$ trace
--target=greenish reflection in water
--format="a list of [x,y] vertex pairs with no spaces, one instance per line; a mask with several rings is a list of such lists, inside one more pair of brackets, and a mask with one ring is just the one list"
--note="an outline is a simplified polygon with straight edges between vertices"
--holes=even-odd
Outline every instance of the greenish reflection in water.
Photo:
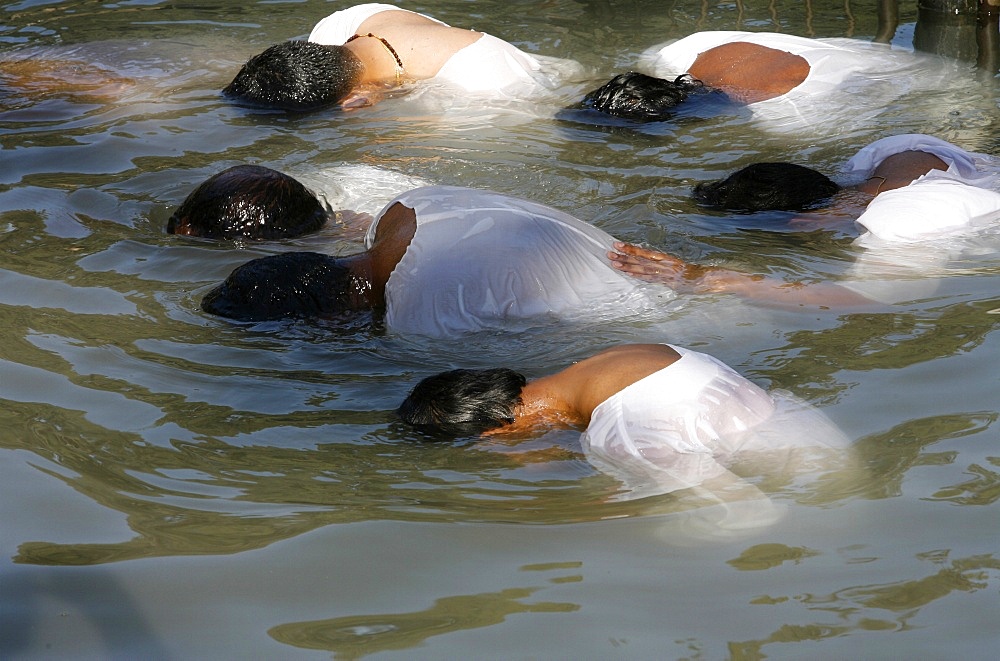
[[580,605],[561,602],[523,602],[543,588],[511,588],[495,593],[446,597],[437,599],[432,607],[422,611],[411,613],[342,617],[327,620],[279,625],[270,629],[269,634],[277,640],[296,647],[333,651],[336,659],[358,659],[370,654],[392,650],[405,650],[421,646],[427,638],[503,623],[509,616],[530,613],[570,613],[579,610]]
[[[437,651],[439,641],[498,630],[542,656],[661,652],[672,643],[688,658],[854,655],[889,647],[916,657],[929,636],[957,657],[995,649],[996,632],[966,635],[997,591],[996,518],[1000,465],[996,444],[998,246],[958,262],[932,298],[870,312],[772,310],[720,296],[693,297],[664,318],[584,330],[480,338],[449,348],[385,335],[378,324],[238,326],[206,318],[197,310],[199,296],[243,260],[285,248],[351,251],[357,242],[332,232],[278,246],[234,246],[181,241],[163,234],[165,220],[194,184],[223,167],[249,161],[284,169],[320,188],[350,185],[344,164],[413,180],[491,188],[563,208],[627,240],[644,241],[693,259],[796,279],[836,280],[857,256],[848,230],[798,230],[763,216],[728,217],[693,205],[690,188],[754,160],[797,160],[829,172],[876,135],[922,130],[982,151],[997,152],[997,89],[992,82],[912,95],[889,106],[877,127],[779,136],[761,130],[740,113],[636,127],[592,126],[551,117],[587,86],[570,86],[558,103],[460,111],[402,97],[360,113],[287,117],[236,110],[217,93],[243,59],[277,39],[297,35],[339,4],[318,1],[215,4],[22,0],[0,7],[0,55],[70,56],[112,73],[118,88],[59,95],[0,91],[0,451],[36,491],[5,494],[19,508],[0,533],[11,560],[2,566],[0,656],[67,654],[189,659],[205,655],[190,621],[160,636],[174,621],[144,589],[168,571],[183,588],[166,607],[180,613],[203,603],[215,620],[237,610],[224,632],[235,645],[277,641],[283,652],[323,649],[344,658]],[[729,537],[702,520],[703,539],[677,522],[707,504],[696,492],[637,502],[611,502],[619,485],[585,464],[572,433],[546,435],[515,448],[427,444],[393,424],[391,411],[416,379],[438,368],[506,363],[539,375],[613,343],[636,341],[677,341],[718,355],[753,378],[821,405],[857,441],[850,462],[817,466],[807,475],[748,462],[741,473],[790,516]],[[593,68],[595,83],[631,66],[645,47],[701,29],[773,30],[803,35],[868,38],[877,30],[874,11],[855,2],[777,1],[761,5],[653,0],[524,2],[474,2],[475,25],[538,53],[568,55]],[[418,610],[376,608],[306,591],[284,602],[262,594],[252,617],[181,562],[241,561],[241,586],[281,564],[286,581],[321,586],[321,572],[281,546],[325,531],[375,521],[434,527],[436,538],[415,570],[430,578],[417,593],[402,584],[383,588]],[[637,524],[585,562],[543,563],[524,548],[496,551],[483,541],[468,552],[494,558],[492,579],[467,590],[438,588],[454,571],[447,552],[466,524],[487,524],[516,539],[559,528],[574,558],[596,544],[588,531],[621,521]],[[108,640],[111,651],[83,636],[52,652],[38,631],[53,598],[86,605],[92,637]],[[461,26],[469,22],[472,2],[446,1],[407,5]],[[574,632],[556,648],[524,624],[537,616]],[[917,9],[904,5],[898,44],[905,45]],[[391,192],[374,186],[363,192],[374,212]],[[81,516],[67,532],[53,502]],[[900,525],[884,540],[896,518],[920,523],[910,537]],[[367,557],[362,545],[335,549],[344,558]],[[661,549],[649,540],[658,524],[669,531]],[[545,573],[549,583],[519,581],[524,571]]]
[[948,561],[948,551],[923,554],[920,559],[940,568],[923,578],[887,584],[849,588],[830,594],[813,594],[790,596],[760,596],[751,603],[756,607],[781,606],[794,599],[810,611],[815,611],[825,616],[825,621],[806,624],[784,624],[762,639],[728,643],[729,658],[745,660],[768,658],[765,648],[779,644],[814,642],[865,632],[901,632],[916,626],[913,621],[918,619],[923,608],[938,600],[962,593],[973,593],[991,588],[990,577],[996,579],[1000,570],[1000,561],[992,555],[975,556]]

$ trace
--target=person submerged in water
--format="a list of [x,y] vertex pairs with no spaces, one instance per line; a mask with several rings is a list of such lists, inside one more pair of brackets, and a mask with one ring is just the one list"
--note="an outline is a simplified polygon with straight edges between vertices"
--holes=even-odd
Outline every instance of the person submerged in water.
[[30,57],[20,57],[0,60],[0,109],[10,105],[15,106],[27,101],[35,102],[56,97],[72,98],[85,103],[108,103],[119,99],[124,92],[136,86],[136,81],[99,65],[72,58],[67,54],[41,52]]
[[[615,239],[594,226],[553,208],[493,192],[450,186],[426,186],[407,191],[390,201],[367,228],[364,251],[338,257],[312,252],[287,252],[253,260],[235,269],[225,281],[202,298],[204,311],[243,322],[291,318],[337,317],[344,313],[372,311],[383,315],[387,329],[442,337],[486,328],[511,327],[530,320],[586,318],[635,314],[663,305],[673,294],[664,287],[651,287],[612,268],[605,258]],[[235,167],[209,179],[189,196],[167,223],[169,233],[218,238],[268,238],[296,236],[322,224],[328,213],[310,191],[290,177],[265,167]]]
[[254,165],[238,165],[217,173],[195,188],[170,216],[166,230],[172,234],[213,239],[270,240],[292,238],[319,230],[333,215],[333,211],[300,182],[287,174],[266,167]]
[[904,134],[881,139],[863,148],[843,166],[845,178],[857,182],[843,187],[816,170],[789,163],[766,163],[750,165],[721,180],[700,184],[694,188],[694,197],[704,205],[735,211],[801,211],[827,207],[849,219],[862,231],[853,243],[864,250],[849,275],[863,273],[870,263],[891,261],[883,253],[895,246],[906,246],[909,253],[922,246],[932,248],[916,270],[911,266],[906,279],[923,282],[904,287],[865,284],[788,282],[775,278],[749,274],[718,267],[689,264],[664,252],[618,242],[609,256],[615,268],[652,282],[662,282],[679,291],[735,293],[760,300],[795,305],[834,307],[885,302],[898,295],[891,290],[927,294],[936,286],[927,278],[914,278],[947,258],[948,251],[931,243],[965,235],[982,227],[995,227],[1000,209],[1000,194],[993,190],[1000,182],[1000,161],[988,155],[969,152],[936,137],[919,134]]
[[670,118],[678,105],[689,100],[723,97],[737,104],[751,106],[778,99],[793,107],[797,100],[830,91],[853,74],[879,69],[885,64],[867,42],[842,39],[813,39],[784,34],[725,31],[708,31],[694,34],[674,42],[648,56],[645,65],[657,75],[632,71],[618,75],[583,98],[583,107],[616,116],[642,121],[656,121]]
[[568,61],[529,54],[500,39],[481,32],[453,27],[427,16],[390,5],[373,3],[360,5],[336,12],[319,22],[313,29],[307,41],[293,40],[274,45],[247,61],[223,92],[234,99],[266,107],[297,111],[306,111],[337,105],[348,108],[370,105],[387,89],[399,87],[408,82],[433,79],[473,94],[514,95],[546,85],[549,66],[554,70],[567,65]]
[[599,468],[622,479],[641,495],[697,486],[706,480],[730,474],[728,466],[749,452],[791,452],[808,449],[841,451],[849,442],[822,413],[781,390],[771,395],[713,356],[666,344],[629,344],[609,348],[553,374],[531,380],[511,369],[453,370],[425,378],[415,386],[396,411],[401,420],[430,435],[452,437],[519,434],[555,427],[585,428],[581,443],[586,457]]

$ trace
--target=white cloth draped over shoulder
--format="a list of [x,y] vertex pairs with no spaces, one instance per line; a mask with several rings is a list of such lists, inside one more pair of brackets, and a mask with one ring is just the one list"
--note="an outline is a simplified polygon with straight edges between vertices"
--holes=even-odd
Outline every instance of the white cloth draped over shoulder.
[[639,67],[661,78],[672,78],[687,72],[700,54],[720,45],[737,42],[747,42],[799,55],[808,62],[810,70],[805,80],[784,95],[748,105],[754,116],[764,121],[763,128],[779,131],[815,130],[824,125],[843,131],[846,127],[866,122],[882,111],[887,104],[915,87],[931,87],[947,79],[952,66],[943,66],[943,59],[891,48],[887,45],[846,38],[809,38],[780,33],[737,31],[703,31],[649,49],[640,56]]
[[921,298],[932,294],[939,288],[938,271],[964,250],[969,239],[978,232],[1000,226],[1000,194],[995,190],[1000,184],[1000,160],[988,155],[967,151],[938,138],[921,134],[906,134],[883,138],[863,148],[844,165],[843,174],[846,183],[855,183],[871,176],[875,168],[889,156],[905,151],[923,151],[935,155],[947,164],[948,170],[932,170],[904,187],[884,192],[875,197],[856,221],[862,232],[855,244],[865,250],[849,271],[843,285],[874,300],[887,303]]
[[[448,337],[486,329],[518,329],[560,319],[586,323],[641,313],[663,305],[675,295],[665,286],[646,284],[611,267],[606,254],[615,239],[598,228],[561,211],[537,203],[492,192],[453,186],[430,186],[406,192],[387,204],[386,210],[398,202],[415,211],[417,230],[406,252],[390,276],[386,288],[385,324],[389,330],[438,337]],[[372,246],[383,210],[369,228],[365,244]]]
[[[964,231],[978,219],[986,217],[1000,210],[1000,194],[994,192],[1000,182],[1000,160],[992,156],[967,151],[936,137],[920,134],[903,134],[880,139],[863,148],[844,165],[843,178],[852,182],[862,181],[870,177],[877,166],[890,156],[906,151],[921,151],[935,155],[947,164],[947,170],[932,170],[905,187],[882,193],[872,200],[865,212],[857,221],[870,236],[886,241],[919,241]],[[862,236],[861,245],[871,239]]]
[[[551,57],[529,54],[500,39],[484,33],[478,40],[455,53],[431,80],[474,94],[515,98],[532,96],[542,90],[554,89],[564,79],[579,75],[583,68],[574,61]],[[408,11],[389,4],[370,3],[356,6],[333,13],[317,23],[308,37],[309,41],[330,45],[342,45],[359,30],[361,25],[369,18],[384,11]],[[423,14],[418,14],[443,25],[448,24]]]
[[835,425],[817,409],[783,391],[766,392],[712,356],[668,344],[682,356],[678,361],[616,393],[596,407],[581,441],[585,455],[598,468],[622,481],[626,488],[623,498],[635,498],[697,487],[710,480],[730,474],[730,466],[738,461],[764,457],[775,466],[795,453],[815,451],[837,455],[849,447],[849,441]]

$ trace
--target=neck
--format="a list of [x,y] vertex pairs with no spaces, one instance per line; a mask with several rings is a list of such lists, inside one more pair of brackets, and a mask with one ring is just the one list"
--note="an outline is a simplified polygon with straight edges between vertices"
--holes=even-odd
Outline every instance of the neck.
[[402,61],[398,53],[386,39],[370,32],[365,34],[356,34],[345,42],[345,46],[360,58],[365,67],[362,76],[362,82],[372,83],[379,82],[394,82],[397,86],[401,83],[405,72]]
[[521,393],[522,401],[515,414],[516,424],[528,426],[544,425],[573,426],[587,421],[580,413],[577,408],[562,390],[559,380],[550,375],[537,379],[526,384]]
[[342,265],[348,268],[351,274],[351,287],[348,293],[351,301],[351,307],[357,310],[376,309],[384,308],[384,282],[379,284],[375,275],[375,271],[371,256],[368,252],[364,252],[344,257],[339,260]]

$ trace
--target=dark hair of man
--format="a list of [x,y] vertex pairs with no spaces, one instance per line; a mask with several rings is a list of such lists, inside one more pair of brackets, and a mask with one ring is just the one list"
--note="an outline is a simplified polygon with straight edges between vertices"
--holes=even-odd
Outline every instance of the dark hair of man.
[[627,72],[616,76],[601,87],[587,94],[583,100],[582,106],[615,116],[642,121],[656,121],[670,118],[672,109],[693,94],[722,92],[706,86],[700,81],[687,74],[680,75],[672,81],[635,72]]
[[521,402],[521,392],[527,381],[522,374],[506,368],[495,368],[483,370],[453,370],[422,379],[396,411],[400,418],[423,432],[456,437],[474,436],[514,422],[514,410]]
[[242,321],[254,321],[331,316],[353,310],[352,295],[358,288],[350,270],[335,257],[311,252],[289,252],[253,260],[236,268],[223,283],[204,296],[201,305],[203,310],[211,314]]
[[227,169],[209,178],[192,191],[168,220],[167,233],[218,239],[261,239],[268,240],[295,237],[317,230],[327,221],[328,211],[312,193],[296,179],[273,169],[254,165],[239,165]]
[[766,162],[753,164],[738,171],[721,180],[698,184],[694,189],[694,198],[702,204],[723,209],[748,212],[770,210],[799,211],[814,207],[839,191],[840,186],[818,171],[794,164]]
[[360,59],[344,46],[324,45],[306,41],[288,41],[270,47],[246,62],[231,83],[223,89],[223,93],[239,100],[266,107],[297,111],[313,110],[333,105],[344,99],[359,82],[363,68]]

